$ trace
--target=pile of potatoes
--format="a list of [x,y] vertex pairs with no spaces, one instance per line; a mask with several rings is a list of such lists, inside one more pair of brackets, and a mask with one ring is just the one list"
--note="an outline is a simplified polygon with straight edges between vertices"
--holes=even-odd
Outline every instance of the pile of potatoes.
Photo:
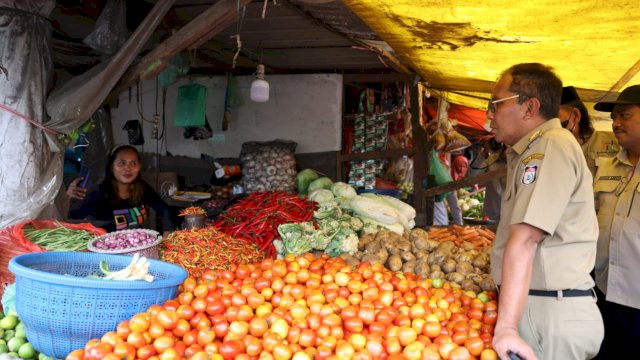
[[381,230],[377,233],[364,235],[359,240],[358,251],[353,256],[347,255],[343,256],[348,264],[354,265],[365,261],[382,264],[390,270],[395,271],[413,273],[422,277],[435,279],[439,278],[458,283],[463,290],[470,290],[477,293],[483,291],[496,291],[496,286],[490,275],[490,247],[479,248],[468,242],[463,242],[457,247],[453,241],[446,241],[442,242],[430,239],[426,230],[419,228],[414,228],[409,234],[401,235],[388,230]]

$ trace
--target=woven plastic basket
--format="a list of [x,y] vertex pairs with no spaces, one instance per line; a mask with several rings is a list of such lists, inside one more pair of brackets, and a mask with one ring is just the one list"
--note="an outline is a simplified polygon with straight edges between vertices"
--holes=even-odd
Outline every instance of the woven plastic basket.
[[[128,230],[122,230],[108,233],[91,240],[87,245],[88,250],[92,252],[108,254],[131,255],[137,253],[141,256],[153,259],[159,259],[159,246],[162,242],[162,238],[157,231],[146,229],[132,229]],[[157,240],[150,244],[136,247],[132,247],[124,249],[114,250],[107,250],[98,248],[94,246],[96,242],[110,236],[133,233],[140,233],[140,232],[155,236]]]
[[179,286],[187,277],[187,272],[181,267],[157,260],[150,260],[150,272],[155,278],[153,282],[139,281],[109,280],[86,278],[88,275],[99,274],[99,264],[101,260],[107,261],[114,272],[128,266],[132,258],[128,256],[81,252],[44,252],[20,255],[11,259],[8,269],[16,275],[16,309],[24,325],[29,340],[38,351],[55,358],[65,358],[68,353],[75,349],[83,348],[87,341],[93,338],[100,338],[104,333],[114,330],[120,321],[131,318],[134,314],[146,311],[152,304],[160,304],[175,297]]

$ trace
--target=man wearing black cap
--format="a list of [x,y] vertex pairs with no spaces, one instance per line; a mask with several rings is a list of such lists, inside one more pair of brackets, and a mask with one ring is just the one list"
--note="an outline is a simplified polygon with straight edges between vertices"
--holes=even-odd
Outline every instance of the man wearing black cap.
[[558,116],[561,120],[561,125],[572,133],[582,148],[588,167],[594,177],[600,157],[611,157],[616,155],[619,149],[615,136],[610,132],[596,132],[593,126],[587,109],[573,86],[568,86],[563,88],[560,108]]
[[594,181],[594,190],[598,204],[599,237],[595,270],[596,284],[599,291],[599,303],[605,323],[605,338],[598,358],[607,359],[621,358],[640,359],[640,283],[637,278],[640,273],[640,175],[638,171],[638,161],[640,157],[640,85],[635,85],[627,88],[619,95],[616,101],[596,103],[595,110],[611,113],[613,131],[621,147],[615,157],[601,161]]

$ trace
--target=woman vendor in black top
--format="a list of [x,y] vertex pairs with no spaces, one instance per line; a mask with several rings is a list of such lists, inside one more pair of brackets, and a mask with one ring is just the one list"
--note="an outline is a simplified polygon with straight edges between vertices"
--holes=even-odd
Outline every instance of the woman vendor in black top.
[[141,168],[140,157],[136,148],[130,145],[117,145],[111,151],[108,158],[106,176],[104,180],[97,189],[88,194],[85,189],[79,186],[82,178],[75,179],[70,185],[67,191],[69,197],[83,201],[80,207],[70,211],[70,218],[79,219],[89,219],[108,222],[101,226],[108,231],[112,231],[136,228],[144,228],[148,227],[149,208],[153,208],[162,217],[164,230],[173,230],[173,224],[170,217],[169,207],[154,190],[149,184],[142,180],[140,172]]

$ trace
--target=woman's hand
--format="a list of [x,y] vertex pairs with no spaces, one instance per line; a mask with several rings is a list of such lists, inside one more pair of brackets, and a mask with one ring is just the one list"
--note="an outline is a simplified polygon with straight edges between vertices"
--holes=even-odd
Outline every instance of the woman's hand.
[[83,177],[79,177],[74,180],[70,183],[69,187],[66,192],[68,196],[72,199],[80,200],[84,200],[85,199],[87,190],[79,186],[80,182],[84,179]]

